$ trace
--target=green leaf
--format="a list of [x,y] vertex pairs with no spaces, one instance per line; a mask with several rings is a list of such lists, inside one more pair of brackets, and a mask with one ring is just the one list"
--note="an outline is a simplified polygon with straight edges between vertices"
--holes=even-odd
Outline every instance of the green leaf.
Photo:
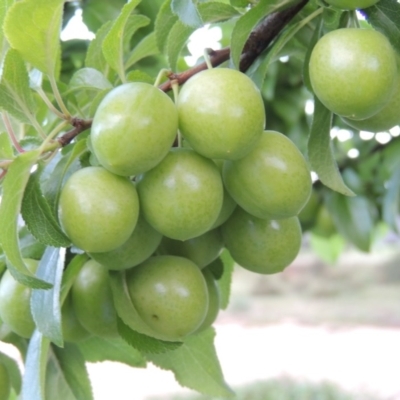
[[395,0],[380,0],[377,4],[360,11],[374,28],[376,30],[386,35],[394,48],[400,53],[400,4]]
[[132,329],[127,325],[118,317],[117,321],[118,327],[118,331],[122,338],[130,345],[142,353],[147,354],[157,354],[176,349],[177,348],[182,345],[182,342],[169,342],[160,340],[140,333]]
[[25,64],[18,52],[16,50],[10,49],[7,53],[4,62],[4,66],[0,88],[0,108],[6,111],[22,122],[26,123],[30,123],[35,120],[36,104],[34,100],[33,95],[29,86],[29,79]]
[[12,159],[14,155],[13,153],[13,149],[9,136],[6,132],[1,132],[0,135],[0,160],[8,160]]
[[395,232],[399,233],[399,227],[397,221],[399,213],[400,195],[400,168],[397,168],[393,173],[391,177],[386,184],[387,189],[385,192],[382,203],[382,218]]
[[222,22],[241,15],[235,8],[227,4],[219,2],[207,2],[205,3],[201,3],[198,5],[198,9],[203,20],[206,23]]
[[92,400],[93,396],[90,381],[86,367],[84,358],[78,347],[74,344],[66,343],[64,349],[61,349],[55,346],[52,347],[53,353],[59,368],[59,373],[62,374],[76,400]]
[[166,0],[161,6],[155,22],[155,32],[157,44],[160,51],[164,53],[166,48],[167,43],[169,34],[172,28],[178,20],[178,18],[172,11],[171,4],[171,0]]
[[91,362],[114,361],[123,363],[133,367],[146,367],[146,361],[138,350],[135,349],[120,338],[107,339],[98,337],[91,337],[83,341],[79,342],[78,346],[82,353],[86,361]]
[[53,285],[52,289],[46,290],[36,289],[32,290],[31,299],[31,309],[33,318],[36,324],[37,329],[46,337],[59,346],[63,346],[63,339],[61,323],[61,316],[60,293],[61,283],[64,266],[65,253],[65,249],[51,247],[47,247],[43,256],[39,263],[37,274],[38,278],[45,280]]
[[96,37],[102,25],[108,21],[114,20],[118,17],[120,13],[122,8],[127,1],[125,0],[85,0],[82,8],[83,10],[82,17],[84,22],[92,32],[96,32]]
[[219,280],[223,276],[224,268],[223,262],[222,262],[221,258],[218,258],[215,260],[210,264],[205,267],[206,268],[213,274],[215,280]]
[[169,34],[168,39],[166,50],[169,66],[173,71],[176,70],[176,67],[179,56],[180,53],[190,35],[194,32],[195,29],[189,26],[184,25],[181,21],[177,21],[171,30]]
[[370,249],[374,224],[373,218],[371,210],[371,206],[366,198],[362,196],[350,197],[345,196],[332,192],[327,198],[327,206],[332,216],[338,230],[347,240],[349,242],[353,244],[362,251],[368,252]]
[[179,20],[185,25],[196,29],[202,26],[203,22],[199,13],[195,5],[192,0],[172,0],[171,4],[171,8],[173,13],[178,16]]
[[126,325],[127,325],[133,330],[150,337],[165,341],[172,341],[164,336],[153,331],[142,319],[132,303],[126,284],[124,272],[110,272],[110,282],[113,294],[114,304],[118,315]]
[[4,32],[10,44],[14,49],[18,50],[25,60],[44,73],[52,77],[57,77],[60,60],[60,40],[59,38],[61,27],[63,8],[63,1],[47,0],[22,0],[14,4],[9,10],[4,22]]
[[46,246],[39,242],[37,240],[29,231],[27,227],[23,226],[19,231],[19,242],[21,253],[23,258],[31,258],[39,260],[42,256],[45,250]]
[[62,277],[62,281],[60,299],[61,304],[63,304],[65,299],[67,296],[79,272],[83,266],[89,258],[87,254],[83,253],[84,254],[79,254],[73,257],[73,258],[68,264],[64,272]]
[[156,40],[155,32],[152,32],[141,40],[134,48],[131,52],[125,64],[125,69],[129,68],[136,63],[144,58],[154,55],[158,54],[159,52],[157,45]]
[[171,370],[174,374],[176,379],[181,385],[210,396],[223,397],[232,397],[233,393],[226,383],[220,366],[214,346],[214,342],[215,332],[212,327],[198,334],[188,336],[184,341],[183,345],[177,349],[166,353],[147,355],[147,359],[159,367],[163,369]]
[[5,354],[1,352],[0,353],[0,364],[3,364],[6,368],[11,381],[11,385],[17,393],[19,393],[21,389],[21,373],[17,363],[14,359]]
[[37,161],[40,155],[40,150],[34,150],[20,154],[10,166],[3,182],[3,187],[2,200],[0,204],[0,242],[8,261],[7,265],[15,279],[29,287],[46,289],[51,287],[50,284],[33,276],[24,263],[21,255],[18,238],[18,219],[24,191],[29,178],[31,168]]
[[334,264],[342,253],[345,248],[346,243],[344,239],[341,235],[337,234],[331,236],[327,238],[311,233],[310,243],[313,251],[325,262],[330,264]]
[[220,256],[223,263],[223,273],[220,279],[216,281],[219,287],[220,291],[220,308],[224,310],[228,307],[229,303],[231,288],[232,277],[234,270],[235,263],[231,256],[229,252],[225,249]]
[[249,2],[248,0],[230,0],[230,4],[235,7],[239,7],[243,8],[248,6]]
[[283,9],[293,3],[293,0],[276,0],[272,2],[269,0],[260,0],[256,5],[242,16],[237,22],[232,32],[231,41],[231,58],[234,65],[238,70],[239,67],[240,57],[246,42],[251,32],[263,18],[272,13]]
[[103,54],[107,62],[118,74],[123,83],[125,80],[124,57],[124,44],[126,40],[129,40],[135,30],[147,25],[150,21],[147,17],[139,15],[134,15],[130,18],[131,14],[135,7],[139,4],[140,0],[133,0],[124,6],[118,18],[114,22],[111,28],[105,37],[102,44]]
[[44,389],[47,360],[50,342],[45,338],[36,330],[35,330],[30,340],[25,365],[25,372],[23,378],[21,400],[44,400]]
[[95,69],[101,72],[106,76],[108,72],[108,65],[106,60],[103,54],[102,48],[104,39],[108,34],[112,26],[112,21],[108,21],[97,31],[96,36],[90,43],[86,56],[85,63],[86,67]]
[[30,175],[25,191],[22,203],[21,212],[23,218],[30,232],[43,244],[56,247],[66,247],[70,246],[71,242],[64,234],[56,218],[47,201],[43,196],[40,185],[40,176],[43,169],[39,165],[36,171]]
[[330,133],[332,118],[332,112],[325,107],[315,95],[314,100],[314,115],[308,145],[308,155],[312,170],[316,172],[322,183],[333,190],[348,196],[354,196],[354,194],[345,184],[341,176],[334,157],[331,142]]
[[92,89],[101,90],[110,89],[113,87],[111,84],[104,76],[101,72],[93,68],[87,68],[83,68],[74,73],[69,83],[69,89],[74,91],[77,90]]
[[129,71],[127,75],[127,81],[130,82],[145,82],[150,84],[154,84],[155,79],[151,76],[144,72],[140,70],[131,70],[133,71]]

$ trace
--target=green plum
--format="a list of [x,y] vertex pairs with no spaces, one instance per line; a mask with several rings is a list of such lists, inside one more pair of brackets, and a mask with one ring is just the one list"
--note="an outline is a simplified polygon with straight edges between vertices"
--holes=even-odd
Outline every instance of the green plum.
[[108,269],[94,260],[89,260],[84,265],[80,271],[73,284],[71,291],[73,309],[74,309],[78,320],[83,327],[91,334],[106,338],[112,338],[117,336],[117,316],[113,301]]
[[397,69],[395,53],[388,39],[381,33],[371,29],[344,28],[330,31],[318,41],[313,50],[310,58],[309,71],[312,88],[319,99],[328,109],[341,116],[353,119],[366,119],[377,113],[388,103],[394,92],[397,76]]
[[135,229],[132,234],[124,244],[117,248],[108,252],[96,253],[90,253],[89,255],[95,260],[111,270],[121,270],[136,266],[144,261],[152,255],[159,245],[163,236],[151,226],[140,213]]
[[256,148],[240,160],[230,161],[225,161],[223,169],[223,178],[225,186],[237,204],[251,214],[260,218],[273,219],[289,218],[298,214],[307,202],[311,193],[312,185],[310,170],[302,154],[291,140],[279,132],[271,131],[265,131]]
[[0,362],[0,400],[9,400],[9,397],[11,393],[11,384],[10,377],[8,371],[6,367],[3,363]]
[[209,302],[207,286],[203,275],[197,265],[185,258],[174,256],[156,256],[149,259],[140,265],[131,269],[126,272],[126,283],[133,304],[141,317],[154,331],[163,335],[171,340],[179,340],[193,332],[202,324],[206,316]]
[[92,335],[82,326],[77,317],[72,301],[72,297],[69,293],[62,306],[62,325],[63,337],[65,341],[70,342],[78,342],[86,339]]
[[221,234],[219,229],[213,229],[197,237],[185,241],[181,241],[164,237],[158,249],[158,254],[172,255],[184,257],[189,259],[195,263],[200,268],[202,268],[209,264],[218,257],[223,248],[223,243]]
[[380,0],[325,0],[327,3],[339,9],[348,10],[362,9],[365,8],[369,7],[377,3]]
[[173,148],[160,164],[151,170],[138,177],[137,188],[139,194],[141,210],[147,221],[158,231],[170,238],[180,240],[187,240],[199,236],[209,230],[216,220],[221,210],[223,199],[223,184],[218,168],[213,161],[206,158],[187,148]]
[[337,230],[332,217],[327,207],[323,203],[317,213],[314,225],[312,229],[312,232],[317,235],[323,237],[328,238],[337,232]]
[[178,116],[176,107],[172,100],[163,92],[150,84],[141,82],[134,82],[121,85],[115,88],[105,96],[96,111],[91,128],[91,141],[93,150],[101,165],[115,174],[126,176],[136,175],[152,168],[160,162],[165,156],[174,142],[178,127]]
[[59,218],[63,229],[74,245],[88,252],[104,252],[112,250],[122,245],[131,235],[136,225],[139,213],[139,201],[134,184],[127,178],[115,175],[101,167],[87,167],[77,171],[70,176],[61,191],[59,202]]
[[206,282],[208,291],[209,303],[207,314],[203,322],[200,327],[195,332],[199,332],[206,329],[212,325],[215,321],[219,313],[221,301],[220,290],[218,285],[216,282],[212,272],[205,268],[202,272]]
[[238,207],[233,214],[221,228],[225,245],[234,260],[245,269],[262,274],[273,274],[281,271],[291,264],[299,252],[301,245],[302,235],[300,223],[297,217],[292,217],[285,219],[276,220],[260,219],[250,214]]
[[[35,324],[31,312],[30,303],[31,293],[31,289],[15,280],[8,270],[3,275],[0,284],[0,318],[12,331],[25,338],[30,338],[35,328]],[[38,266],[38,261],[31,259],[25,259],[24,262],[28,269],[33,273],[35,273]]]
[[185,83],[180,91],[177,104],[179,119],[179,128],[182,134],[194,150],[208,158],[235,160],[244,156],[255,146],[261,135],[265,125],[265,111],[263,101],[258,89],[252,81],[243,73],[236,70],[225,68],[214,68],[196,74]]

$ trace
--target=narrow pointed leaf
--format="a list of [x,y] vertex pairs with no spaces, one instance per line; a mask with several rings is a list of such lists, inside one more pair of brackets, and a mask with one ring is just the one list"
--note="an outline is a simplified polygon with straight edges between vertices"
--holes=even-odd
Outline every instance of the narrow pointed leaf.
[[5,365],[6,368],[11,381],[11,385],[14,389],[16,393],[19,393],[21,389],[21,382],[22,384],[21,374],[20,370],[16,361],[12,358],[7,355],[0,352],[0,363],[4,365]]
[[105,74],[107,73],[108,65],[103,53],[103,49],[102,48],[104,39],[109,32],[112,26],[112,21],[108,21],[97,31],[96,36],[90,43],[86,56],[85,61],[85,67],[93,68]]
[[221,296],[220,301],[220,308],[224,310],[228,307],[229,303],[230,296],[231,290],[232,277],[234,269],[235,263],[230,254],[226,249],[220,256],[223,264],[223,272],[221,277],[216,281],[219,287]]
[[101,72],[93,68],[83,68],[75,72],[70,81],[68,86],[70,90],[75,90],[96,89],[98,90],[111,89],[112,87],[111,83],[107,80]]
[[25,365],[25,372],[23,378],[22,387],[21,400],[43,400],[44,398],[45,372],[46,373],[47,360],[50,342],[42,334],[35,330],[30,340]]
[[4,67],[0,87],[0,108],[6,111],[22,122],[29,123],[35,119],[36,104],[33,98],[32,92],[29,86],[29,79],[25,64],[18,52],[16,50],[10,49],[7,53],[4,62]]
[[0,135],[0,160],[10,160],[14,157],[12,145],[8,134],[5,132],[1,132]]
[[58,363],[60,374],[62,374],[71,391],[74,395],[76,400],[93,400],[93,395],[91,385],[85,363],[85,359],[77,346],[70,343],[66,343],[65,347],[62,349],[55,346],[52,347],[53,353]]
[[31,301],[31,309],[33,318],[39,331],[46,337],[59,346],[63,346],[63,340],[61,322],[61,316],[60,293],[61,283],[64,266],[65,252],[64,248],[47,247],[38,267],[37,276],[53,285],[52,289],[46,290],[36,289],[32,290]]
[[165,51],[168,38],[170,32],[172,28],[179,19],[172,11],[171,4],[171,0],[166,0],[161,6],[155,22],[155,32],[157,44],[160,51],[164,53]]
[[354,194],[345,184],[341,176],[333,154],[331,143],[330,133],[332,117],[332,113],[315,96],[314,103],[314,116],[311,128],[311,131],[308,143],[308,155],[312,170],[316,172],[322,183],[333,190],[348,196],[354,196]]
[[156,37],[154,31],[140,41],[135,47],[130,54],[125,64],[125,69],[129,68],[137,62],[147,57],[158,54],[159,52],[156,41]]
[[171,5],[172,12],[179,17],[180,21],[185,25],[196,29],[202,26],[203,22],[195,4],[194,4],[192,0],[172,0]]
[[22,0],[14,4],[9,10],[4,22],[4,32],[11,46],[19,52],[25,60],[44,73],[57,78],[60,54],[60,34],[63,8],[64,2],[59,0]]
[[40,154],[40,150],[34,150],[32,151],[23,153],[18,156],[9,167],[7,174],[3,182],[3,188],[2,199],[0,205],[0,242],[4,253],[8,260],[8,266],[15,279],[24,284],[33,288],[51,288],[50,284],[34,277],[24,264],[20,250],[18,236],[18,220],[24,191],[29,178],[31,168],[37,161]]
[[70,246],[71,242],[64,234],[56,218],[47,201],[43,196],[40,185],[40,176],[43,169],[39,166],[35,173],[31,174],[27,184],[22,203],[21,212],[24,220],[31,233],[42,243],[49,246],[60,247],[66,247]]
[[163,369],[171,370],[174,374],[176,379],[181,385],[210,396],[221,397],[232,397],[233,393],[226,383],[222,372],[214,346],[214,342],[215,332],[212,327],[198,334],[188,336],[184,341],[183,345],[177,349],[165,353],[146,355],[147,359],[159,367]]

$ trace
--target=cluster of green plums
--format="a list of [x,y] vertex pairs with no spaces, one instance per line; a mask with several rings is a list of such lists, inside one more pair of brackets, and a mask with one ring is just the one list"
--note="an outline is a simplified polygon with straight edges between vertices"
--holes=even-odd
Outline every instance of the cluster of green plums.
[[[93,120],[89,144],[94,160],[93,165],[74,172],[63,185],[59,201],[59,222],[75,247],[88,254],[91,258],[80,271],[62,308],[64,339],[74,341],[83,340],[93,334],[110,338],[118,336],[116,310],[110,282],[110,272],[121,274],[129,301],[142,321],[155,336],[167,340],[178,340],[212,325],[220,308],[220,296],[217,283],[210,266],[226,248],[237,263],[248,270],[263,274],[279,273],[292,262],[299,252],[302,234],[298,214],[308,201],[312,186],[309,168],[302,154],[290,139],[278,132],[265,130],[265,109],[259,90],[245,74],[229,68],[215,68],[198,73],[182,86],[175,104],[168,95],[150,84],[137,82],[124,84],[110,91],[99,105]],[[7,271],[0,282],[0,318],[15,332],[24,337],[30,337],[34,328],[29,306],[30,289],[18,284]],[[174,147],[178,129],[184,146]]]
[[347,124],[356,129],[374,132],[385,131],[400,124],[400,79],[396,53],[386,36],[379,32],[372,29],[345,28],[332,31],[323,36],[316,44],[311,55],[309,67],[310,78],[313,90],[321,102],[334,113],[340,116]]

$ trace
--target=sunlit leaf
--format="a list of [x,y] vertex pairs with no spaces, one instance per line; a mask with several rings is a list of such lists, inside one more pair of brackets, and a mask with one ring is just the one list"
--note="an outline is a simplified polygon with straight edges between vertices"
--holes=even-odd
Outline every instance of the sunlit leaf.
[[180,21],[185,25],[196,29],[202,26],[203,22],[199,13],[196,6],[192,0],[172,0],[171,5],[172,12],[179,17]]
[[156,37],[154,31],[148,35],[139,42],[134,48],[131,52],[125,64],[125,69],[129,68],[137,62],[147,57],[158,54],[159,52],[156,41]]

